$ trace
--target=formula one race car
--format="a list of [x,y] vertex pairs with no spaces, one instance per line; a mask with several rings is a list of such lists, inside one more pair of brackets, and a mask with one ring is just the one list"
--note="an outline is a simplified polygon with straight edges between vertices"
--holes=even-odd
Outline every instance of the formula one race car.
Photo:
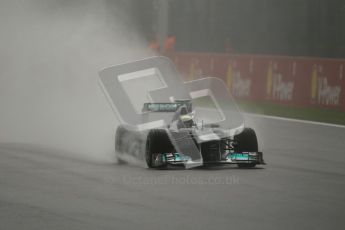
[[164,168],[170,165],[188,165],[197,164],[201,165],[228,164],[236,164],[241,168],[251,168],[257,165],[265,164],[262,152],[258,152],[258,143],[255,131],[250,128],[243,128],[235,133],[229,133],[227,129],[223,129],[216,123],[206,124],[202,121],[198,123],[194,116],[193,104],[191,100],[175,100],[174,102],[158,103],[144,103],[142,111],[150,114],[157,113],[161,114],[168,113],[173,113],[172,119],[170,123],[164,127],[151,129],[144,131],[133,130],[129,126],[121,125],[117,128],[115,140],[115,149],[119,163],[124,163],[131,158],[140,159],[145,162],[149,168]]

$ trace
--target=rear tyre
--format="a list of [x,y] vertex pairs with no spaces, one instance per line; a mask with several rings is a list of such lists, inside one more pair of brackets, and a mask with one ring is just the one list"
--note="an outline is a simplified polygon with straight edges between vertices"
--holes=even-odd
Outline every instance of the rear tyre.
[[[147,136],[145,154],[146,162],[148,167],[151,168],[166,168],[167,166],[166,162],[163,161],[163,154],[166,153],[172,153],[174,148],[166,131],[167,130],[161,129],[154,129],[150,130]],[[158,164],[157,165],[157,161],[158,159]],[[161,161],[160,163],[159,161],[160,159]]]
[[[234,137],[235,140],[237,144],[235,148],[235,152],[258,152],[258,144],[257,137],[255,131],[251,128],[245,128],[242,132]],[[237,164],[239,168],[252,168],[256,166],[256,163],[241,163]]]
[[127,164],[127,162],[123,160],[119,156],[123,154],[124,148],[123,143],[123,139],[126,134],[128,131],[124,126],[120,125],[119,125],[116,131],[115,138],[115,153],[118,165],[119,164]]

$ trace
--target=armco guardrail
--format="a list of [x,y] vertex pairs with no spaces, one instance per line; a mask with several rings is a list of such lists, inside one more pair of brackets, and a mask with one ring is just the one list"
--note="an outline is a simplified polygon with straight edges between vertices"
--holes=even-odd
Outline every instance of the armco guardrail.
[[237,98],[246,99],[254,101],[267,101],[276,103],[303,106],[345,109],[345,80],[344,72],[345,60],[312,58],[287,57],[273,56],[243,55],[210,54],[190,53],[176,53],[169,55],[187,80],[191,80],[199,78],[203,76],[215,76],[223,79],[232,93]]

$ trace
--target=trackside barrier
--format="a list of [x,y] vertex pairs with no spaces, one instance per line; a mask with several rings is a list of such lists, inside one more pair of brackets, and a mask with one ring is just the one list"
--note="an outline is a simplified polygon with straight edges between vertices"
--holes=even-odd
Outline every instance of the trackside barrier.
[[235,98],[244,99],[252,101],[264,101],[282,104],[311,107],[334,108],[345,110],[345,78],[344,74],[345,60],[341,59],[308,58],[271,56],[247,55],[214,54],[196,53],[179,53],[181,52],[168,55],[175,63],[187,81],[197,79],[203,76],[213,76],[222,78]]

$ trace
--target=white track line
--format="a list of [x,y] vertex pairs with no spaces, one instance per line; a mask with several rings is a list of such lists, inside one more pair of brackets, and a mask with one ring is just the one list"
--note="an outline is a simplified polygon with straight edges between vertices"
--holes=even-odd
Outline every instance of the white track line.
[[345,128],[345,126],[344,125],[340,125],[328,123],[312,121],[298,119],[288,118],[272,116],[259,114],[247,113],[243,113],[247,116],[257,117],[262,118],[272,119],[285,121],[292,122],[302,123],[316,125],[326,126],[333,127],[341,128]]

